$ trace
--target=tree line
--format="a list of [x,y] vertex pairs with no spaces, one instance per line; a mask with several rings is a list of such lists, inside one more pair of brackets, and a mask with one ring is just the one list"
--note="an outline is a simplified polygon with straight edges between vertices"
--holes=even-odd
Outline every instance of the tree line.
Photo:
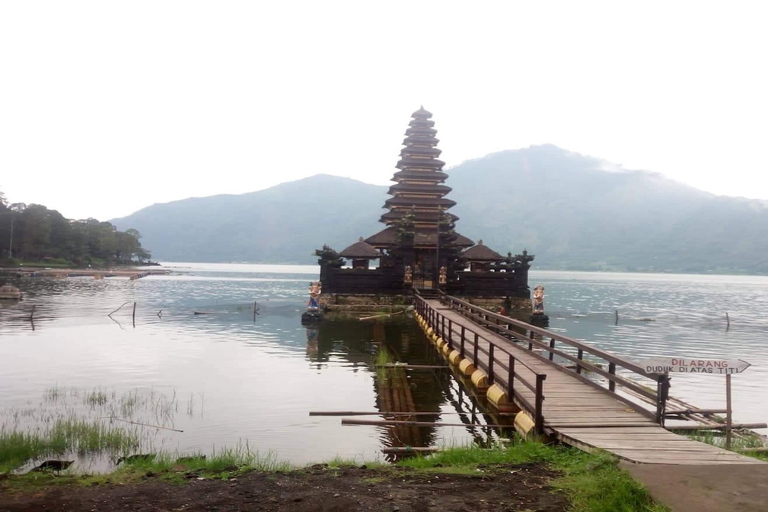
[[91,218],[80,220],[67,219],[57,211],[38,204],[9,203],[1,190],[0,192],[0,261],[9,261],[14,264],[19,260],[83,266],[88,265],[106,265],[144,263],[150,260],[151,254],[142,247],[140,241],[141,235],[136,229],[129,229],[124,232],[118,231],[114,225]]

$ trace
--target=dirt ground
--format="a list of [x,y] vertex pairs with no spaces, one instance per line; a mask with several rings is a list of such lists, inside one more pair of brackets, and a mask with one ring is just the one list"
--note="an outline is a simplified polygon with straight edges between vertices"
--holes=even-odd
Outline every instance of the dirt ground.
[[249,473],[226,480],[200,480],[196,475],[188,475],[188,482],[182,485],[166,483],[151,475],[139,483],[122,485],[109,484],[86,487],[79,485],[54,485],[30,491],[9,490],[7,482],[0,482],[0,512],[90,511],[248,511],[335,512],[358,511],[395,512],[460,511],[521,511],[564,512],[568,506],[564,496],[553,491],[546,483],[556,474],[537,465],[525,464],[487,467],[472,475],[427,474],[399,468],[376,469],[364,467],[336,469],[323,465],[316,465],[301,471],[285,473]]

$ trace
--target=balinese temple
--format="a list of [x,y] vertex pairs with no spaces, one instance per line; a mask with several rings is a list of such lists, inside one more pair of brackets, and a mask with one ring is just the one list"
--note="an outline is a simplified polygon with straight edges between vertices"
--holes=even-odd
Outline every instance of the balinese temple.
[[[384,206],[387,210],[379,220],[387,226],[379,232],[357,242],[338,253],[328,246],[316,251],[320,261],[324,301],[327,305],[371,302],[370,296],[409,296],[414,288],[443,291],[479,303],[530,307],[528,282],[528,272],[533,256],[526,253],[514,256],[507,252],[506,258],[480,242],[475,242],[454,230],[459,217],[449,212],[456,202],[446,197],[452,191],[445,183],[449,176],[442,170],[445,163],[438,158],[441,154],[431,113],[422,108],[412,114],[398,165]],[[380,264],[376,269],[369,263],[377,258]]]

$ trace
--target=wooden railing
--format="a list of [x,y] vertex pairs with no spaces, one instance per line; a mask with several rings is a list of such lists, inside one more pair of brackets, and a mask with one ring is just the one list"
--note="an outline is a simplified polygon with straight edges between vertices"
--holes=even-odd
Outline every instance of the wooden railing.
[[[604,377],[607,381],[607,388],[618,399],[636,408],[638,412],[654,419],[663,426],[666,402],[669,390],[669,376],[662,374],[649,373],[632,362],[573,339],[521,321],[489,311],[452,296],[441,294],[440,301],[455,311],[476,323],[511,340],[521,343],[537,357],[555,364],[561,370],[571,372],[575,377],[588,384],[602,389],[606,388],[598,382],[583,375],[585,371]],[[656,406],[655,413],[638,406],[628,398],[616,393],[616,385],[622,386]],[[617,368],[654,382],[655,390],[617,374]],[[533,352],[534,348],[545,350],[546,356]],[[589,355],[594,361],[585,360],[584,355]],[[555,356],[560,357],[561,361],[555,361]],[[540,335],[541,340],[535,338]],[[569,369],[568,363],[572,363]]]
[[[414,308],[427,322],[440,338],[446,341],[451,349],[459,351],[461,357],[470,360],[475,367],[487,373],[489,385],[496,384],[500,385],[504,382],[498,376],[506,373],[506,391],[510,401],[514,401],[533,416],[536,434],[544,434],[543,406],[545,373],[540,373],[514,356],[508,347],[483,333],[481,329],[472,329],[463,325],[455,332],[452,320],[448,319],[437,310],[430,307],[418,292],[415,295]],[[518,371],[520,366],[525,367],[535,378],[535,383],[521,377]],[[533,403],[519,392],[519,385],[526,388],[533,393]],[[481,353],[487,357],[487,362],[480,357]],[[484,340],[486,347],[479,342]]]

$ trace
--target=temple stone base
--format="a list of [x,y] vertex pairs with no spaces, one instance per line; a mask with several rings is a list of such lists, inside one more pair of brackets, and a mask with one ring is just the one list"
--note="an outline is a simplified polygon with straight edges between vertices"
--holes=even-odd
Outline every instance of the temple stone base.
[[408,295],[389,295],[367,294],[327,294],[320,297],[320,303],[328,311],[399,311],[412,304],[412,296]]
[[[328,311],[398,311],[413,303],[413,297],[409,294],[398,295],[376,294],[324,294],[319,298],[320,305]],[[523,311],[527,312],[531,310],[531,300],[527,298],[483,297],[457,297],[475,305],[497,313],[508,299],[511,307],[509,311]]]
[[[507,299],[504,297],[458,297],[472,304],[494,312],[498,312]],[[510,298],[510,310],[516,310],[531,311],[532,305],[530,298]]]

